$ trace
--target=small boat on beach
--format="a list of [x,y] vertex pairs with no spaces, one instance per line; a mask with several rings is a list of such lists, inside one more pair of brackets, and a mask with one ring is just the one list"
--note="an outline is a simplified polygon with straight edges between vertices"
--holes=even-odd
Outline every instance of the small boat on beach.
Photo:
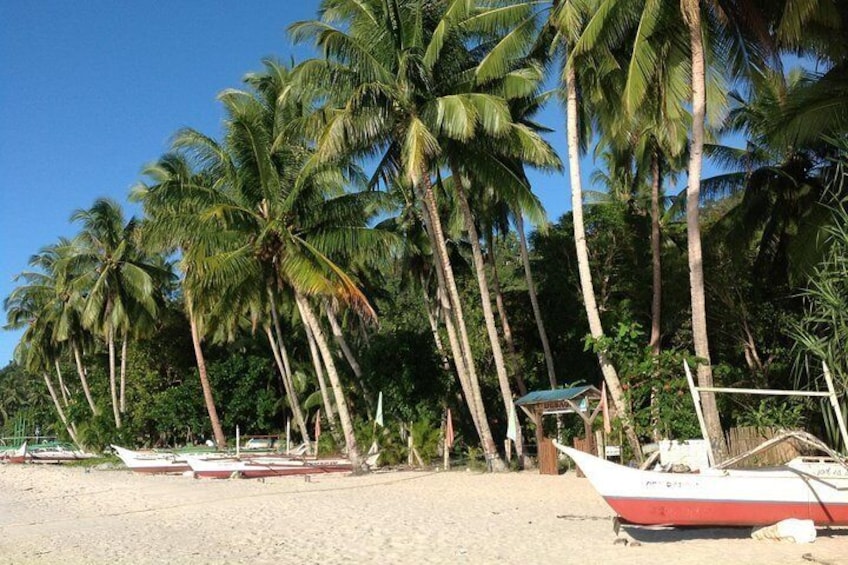
[[110,445],[115,453],[128,468],[137,473],[160,474],[177,473],[181,473],[192,470],[184,458],[175,453],[161,452],[146,452],[130,450],[116,445]]
[[24,441],[19,447],[11,447],[0,451],[0,462],[6,463],[19,464],[26,462],[27,452],[27,441]]
[[848,468],[845,463],[830,457],[798,457],[779,467],[743,470],[718,468],[707,468],[698,473],[670,473],[637,469],[616,464],[555,442],[555,446],[573,460],[589,480],[592,485],[624,522],[640,525],[706,526],[761,526],[773,524],[788,518],[809,519],[822,526],[848,526]]
[[26,450],[26,461],[32,463],[38,463],[45,464],[71,462],[95,458],[95,454],[84,452],[71,445],[58,442],[49,442],[38,444],[28,444]]
[[[187,461],[196,477],[209,478],[229,478],[233,477],[252,478],[345,472],[352,472],[354,467],[351,461],[345,458],[309,458],[280,456],[274,457],[261,456],[245,459],[223,459],[215,460],[192,457],[187,457]],[[370,467],[375,465],[379,457],[379,452],[368,456],[364,464]]]
[[110,445],[114,452],[122,461],[126,467],[137,473],[154,474],[175,474],[187,472],[192,470],[188,462],[189,456],[199,461],[244,461],[256,458],[263,458],[273,461],[285,460],[295,458],[303,458],[308,446],[301,445],[289,454],[275,454],[264,451],[245,452],[238,454],[219,452],[195,452],[191,453],[144,451],[135,451],[115,445]]

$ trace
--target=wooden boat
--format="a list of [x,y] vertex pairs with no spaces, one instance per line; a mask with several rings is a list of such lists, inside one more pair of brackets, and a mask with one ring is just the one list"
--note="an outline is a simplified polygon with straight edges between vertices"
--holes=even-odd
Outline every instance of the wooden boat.
[[27,445],[26,460],[32,463],[59,463],[89,459],[96,457],[96,455],[82,451],[70,445],[56,442],[51,442],[47,443],[31,445]]
[[[245,459],[225,459],[213,460],[194,457],[187,457],[187,461],[196,477],[211,478],[229,478],[233,477],[252,478],[345,472],[352,472],[354,468],[350,460],[345,458],[306,458],[279,456],[275,457],[261,456]],[[364,463],[369,467],[374,465],[379,457],[378,453],[369,456]]]
[[773,524],[787,518],[811,519],[818,525],[848,525],[848,468],[834,458],[816,457],[798,457],[780,467],[744,470],[708,468],[698,473],[669,473],[636,469],[616,464],[554,442],[557,448],[574,460],[593,486],[623,521],[640,525],[705,526],[760,526]]
[[137,473],[159,474],[176,473],[182,473],[192,470],[185,459],[174,453],[150,452],[143,452],[130,450],[116,445],[110,445],[115,453],[122,461],[126,467]]
[[27,454],[27,441],[24,441],[19,447],[13,447],[0,451],[0,462],[16,464],[20,464],[25,462]]
[[128,449],[115,445],[110,446],[128,469],[138,473],[153,474],[170,474],[187,472],[192,470],[186,458],[191,457],[201,461],[232,461],[247,460],[259,457],[274,460],[283,460],[298,457],[302,458],[305,448],[300,446],[290,455],[277,455],[261,451],[236,455],[220,452],[196,452],[192,454],[175,452],[138,451]]

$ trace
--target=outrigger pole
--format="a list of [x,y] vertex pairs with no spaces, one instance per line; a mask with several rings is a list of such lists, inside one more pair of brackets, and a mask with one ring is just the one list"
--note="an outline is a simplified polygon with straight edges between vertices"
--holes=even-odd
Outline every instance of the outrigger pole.
[[823,369],[828,391],[807,391],[764,389],[732,388],[720,387],[696,387],[688,362],[684,359],[684,367],[702,434],[706,442],[711,467],[716,465],[713,449],[704,418],[701,405],[700,392],[713,392],[779,396],[828,397],[835,413],[843,444],[848,450],[848,430],[837,399],[837,395],[829,368],[823,361]]

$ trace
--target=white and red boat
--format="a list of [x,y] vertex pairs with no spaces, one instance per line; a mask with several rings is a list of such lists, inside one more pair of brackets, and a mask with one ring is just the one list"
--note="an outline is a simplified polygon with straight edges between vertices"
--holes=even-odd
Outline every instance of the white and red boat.
[[111,445],[117,456],[121,459],[125,466],[135,472],[140,473],[156,474],[179,473],[190,471],[191,469],[184,457],[174,453],[133,451],[116,445]]
[[[354,468],[350,460],[345,458],[303,458],[279,456],[275,457],[264,457],[260,456],[247,459],[206,459],[195,457],[186,457],[187,461],[196,477],[211,478],[229,478],[233,477],[252,478],[345,472],[352,472]],[[364,464],[371,467],[376,463],[380,453],[369,455]]]
[[16,447],[8,448],[4,450],[0,450],[0,462],[19,464],[26,462],[27,452],[27,441],[24,441],[20,446]]
[[833,458],[815,457],[797,457],[781,467],[745,470],[709,468],[697,473],[669,473],[636,469],[612,463],[581,451],[555,443],[556,447],[575,461],[595,489],[624,521],[640,525],[706,526],[759,526],[773,524],[787,518],[811,519],[818,525],[848,525],[848,469]]

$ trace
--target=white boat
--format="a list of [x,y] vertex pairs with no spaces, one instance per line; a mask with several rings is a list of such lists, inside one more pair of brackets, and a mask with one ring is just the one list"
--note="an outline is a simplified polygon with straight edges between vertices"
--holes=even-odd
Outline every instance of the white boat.
[[159,474],[164,473],[181,473],[192,470],[191,469],[184,457],[174,453],[142,451],[134,451],[115,445],[110,445],[116,454],[128,468],[137,473]]
[[698,473],[669,473],[636,469],[616,464],[555,442],[556,448],[574,460],[596,490],[625,522],[642,525],[704,526],[759,526],[773,524],[787,518],[811,519],[818,525],[848,525],[848,468],[834,458],[816,457],[799,457],[780,467],[745,470],[708,468]]
[[44,444],[27,445],[26,452],[26,461],[33,463],[58,463],[83,460],[87,459],[96,458],[95,454],[85,452],[67,444],[51,442]]
[[[345,458],[306,458],[281,456],[275,457],[260,456],[247,459],[222,459],[214,460],[195,457],[186,457],[187,461],[196,477],[211,478],[229,478],[234,477],[251,478],[344,472],[352,472],[354,468],[350,460]],[[364,464],[370,467],[375,465],[379,457],[379,453],[369,455]]]
[[11,447],[0,451],[0,462],[19,464],[25,462],[27,454],[27,441],[24,441],[19,447]]

